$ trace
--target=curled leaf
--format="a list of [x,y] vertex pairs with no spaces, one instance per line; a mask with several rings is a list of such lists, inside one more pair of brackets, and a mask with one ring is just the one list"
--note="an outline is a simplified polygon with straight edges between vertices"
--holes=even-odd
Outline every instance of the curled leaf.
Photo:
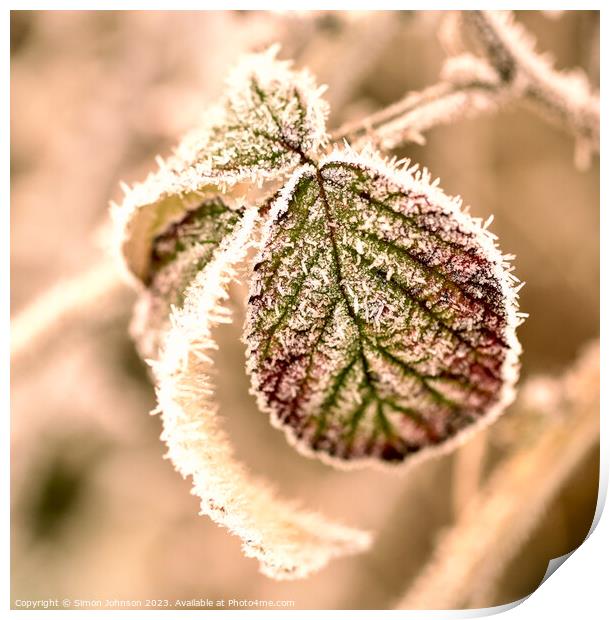
[[169,328],[163,339],[158,360],[152,364],[157,386],[158,407],[163,419],[163,437],[168,447],[168,455],[180,473],[193,478],[193,493],[201,497],[201,512],[242,538],[244,554],[259,559],[262,572],[275,579],[292,579],[302,577],[322,567],[332,557],[362,551],[371,543],[367,533],[329,521],[319,514],[299,509],[293,504],[280,499],[262,482],[252,477],[235,457],[227,436],[221,426],[209,376],[212,363],[210,355],[215,346],[211,333],[213,326],[230,320],[230,314],[223,304],[228,296],[227,285],[236,274],[236,266],[246,255],[257,216],[256,210],[248,209],[232,233],[225,238],[212,259],[196,276],[189,287],[183,305],[172,309]]
[[243,205],[244,197],[248,195],[248,185],[239,184],[231,188],[221,188],[208,178],[200,177],[196,180],[163,164],[159,171],[149,175],[145,181],[130,188],[124,187],[126,194],[123,202],[120,206],[115,204],[111,205],[111,212],[115,225],[115,246],[119,251],[128,272],[139,281],[148,284],[151,278],[151,263],[154,240],[174,224],[178,223],[189,211],[196,209],[202,204],[221,196],[224,204],[235,211]]
[[130,330],[142,359],[156,359],[164,332],[168,329],[171,306],[181,308],[184,302],[188,288],[198,274],[211,260],[224,238],[232,232],[243,213],[243,209],[236,210],[228,207],[223,200],[222,194],[202,202],[197,208],[187,211],[179,221],[173,223],[164,232],[153,238],[149,282],[147,288],[141,292],[135,307]]
[[253,278],[245,336],[249,349],[248,366],[260,405],[303,452],[338,461],[401,461],[416,453],[428,454],[448,444],[463,433],[495,418],[512,399],[520,348],[514,332],[518,322],[515,285],[506,260],[496,248],[494,237],[476,220],[461,210],[458,200],[447,197],[426,174],[393,167],[371,154],[365,156],[337,152],[325,158],[318,167],[307,164],[296,171],[274,204]]

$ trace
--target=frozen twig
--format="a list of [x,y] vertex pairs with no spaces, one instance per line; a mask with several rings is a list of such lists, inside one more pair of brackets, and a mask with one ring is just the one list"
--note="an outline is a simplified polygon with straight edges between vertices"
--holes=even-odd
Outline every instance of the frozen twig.
[[332,134],[332,139],[336,141],[347,140],[357,148],[367,141],[371,141],[383,149],[392,149],[408,142],[424,143],[423,133],[438,125],[447,124],[462,118],[471,118],[483,112],[494,112],[497,106],[499,98],[503,95],[495,85],[477,81],[459,84],[443,81],[420,92],[410,93],[398,102],[360,121],[346,124]]
[[585,75],[581,70],[568,72],[556,70],[547,55],[536,52],[534,38],[516,21],[511,12],[479,11],[468,11],[463,13],[465,22],[471,26],[485,48],[488,58],[504,81],[512,84],[526,103],[533,104],[538,111],[574,135],[580,145],[584,142],[592,150],[599,151],[599,98],[593,91]]
[[[599,99],[590,86],[584,74],[579,71],[565,72],[557,71],[547,57],[536,52],[532,36],[515,21],[511,13],[484,11],[466,11],[462,13],[464,23],[471,27],[485,54],[485,59],[468,54],[451,58],[447,62],[440,82],[420,92],[410,93],[400,101],[360,121],[342,126],[331,136],[336,140],[347,140],[356,145],[368,139],[387,149],[395,148],[408,141],[422,142],[424,132],[438,125],[450,123],[462,118],[470,118],[484,112],[492,112],[500,106],[514,100],[533,105],[544,116],[575,136],[577,143],[577,163],[586,165],[588,153],[599,150]],[[454,70],[455,63],[461,66],[459,72]]]
[[115,264],[109,259],[102,261],[70,279],[66,279],[57,283],[19,313],[11,322],[11,359],[13,363],[21,358],[32,345],[50,336],[54,333],[61,334],[66,324],[98,308],[101,302],[116,292],[124,288]]
[[398,605],[401,609],[447,609],[465,606],[482,591],[488,591],[539,521],[539,517],[574,469],[597,441],[599,430],[599,344],[591,344],[572,369],[561,378],[545,382],[553,395],[548,408],[531,400],[531,390],[524,389],[514,412],[527,411],[527,420],[537,413],[544,422],[532,443],[520,448],[499,465],[481,492],[474,497],[453,526],[440,540],[432,557]]

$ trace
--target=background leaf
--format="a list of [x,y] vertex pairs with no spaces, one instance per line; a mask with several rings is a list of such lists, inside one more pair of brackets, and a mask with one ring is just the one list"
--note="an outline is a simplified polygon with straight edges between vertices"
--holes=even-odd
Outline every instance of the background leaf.
[[360,460],[370,457],[396,462],[429,447],[444,445],[463,430],[496,416],[512,398],[519,346],[515,336],[516,318],[514,280],[492,237],[477,221],[460,210],[459,202],[446,196],[430,182],[429,175],[393,169],[374,157],[338,153],[325,159],[318,170],[308,165],[297,170],[275,204],[261,255],[256,265],[246,331],[253,384],[261,405],[305,452],[315,451],[339,459]]

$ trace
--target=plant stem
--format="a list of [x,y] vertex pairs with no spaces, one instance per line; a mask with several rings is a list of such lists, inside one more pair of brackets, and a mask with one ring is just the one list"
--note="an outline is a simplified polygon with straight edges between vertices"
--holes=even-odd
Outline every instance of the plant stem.
[[467,506],[470,499],[478,492],[483,476],[487,451],[488,435],[486,428],[474,436],[455,452],[452,473],[452,495],[453,513],[455,518],[459,517]]
[[40,295],[29,305],[20,312],[11,321],[11,362],[16,362],[31,349],[32,345],[55,334],[60,335],[65,327],[80,317],[88,311],[95,312],[103,300],[124,288],[123,283],[117,272],[116,266],[110,259],[102,261],[70,279],[62,280]]
[[505,93],[491,84],[474,81],[467,84],[458,85],[446,82],[441,82],[420,92],[410,93],[400,101],[358,122],[345,125],[331,135],[334,140],[347,140],[356,148],[361,148],[368,141],[372,141],[380,148],[390,150],[409,142],[425,143],[423,133],[436,126],[453,122],[462,118],[472,118],[482,113],[495,111],[501,98],[505,97]]
[[531,35],[520,25],[513,21],[512,15],[491,11],[464,11],[463,16],[466,23],[471,26],[486,49],[487,57],[505,83],[514,82],[522,92],[522,96],[527,103],[533,104],[540,113],[573,134],[577,139],[586,140],[594,150],[599,151],[599,125],[600,121],[599,98],[593,94],[584,74],[557,72],[546,58],[536,52]]
[[493,79],[482,80],[473,73],[472,79],[456,81],[443,77],[440,82],[422,91],[409,93],[398,102],[359,121],[345,124],[332,134],[333,141],[348,140],[356,149],[368,140],[385,149],[394,149],[408,142],[424,143],[423,132],[439,125],[493,111],[514,100],[533,105],[544,117],[575,136],[577,140],[577,154],[586,151],[599,151],[599,98],[592,91],[584,76],[580,74],[560,72],[554,69],[547,59],[535,51],[531,36],[519,25],[512,21],[512,15],[486,11],[464,11],[461,16],[464,24],[471,27],[485,54],[484,59],[495,75]]

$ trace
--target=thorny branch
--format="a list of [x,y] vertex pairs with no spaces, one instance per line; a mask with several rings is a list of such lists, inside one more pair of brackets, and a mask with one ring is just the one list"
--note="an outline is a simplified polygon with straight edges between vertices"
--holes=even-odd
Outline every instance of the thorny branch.
[[577,141],[576,161],[580,168],[586,166],[591,151],[599,151],[599,98],[592,91],[584,75],[575,72],[567,73],[555,70],[547,58],[536,52],[531,35],[512,19],[512,15],[486,11],[465,11],[461,14],[463,25],[472,32],[485,54],[485,58],[468,55],[447,59],[439,83],[420,92],[409,93],[400,101],[359,121],[344,125],[333,134],[333,140],[347,140],[357,145],[369,139],[382,148],[392,149],[410,141],[423,143],[423,132],[435,126],[493,111],[501,105],[514,101],[521,101],[532,106],[544,116],[573,134]]

